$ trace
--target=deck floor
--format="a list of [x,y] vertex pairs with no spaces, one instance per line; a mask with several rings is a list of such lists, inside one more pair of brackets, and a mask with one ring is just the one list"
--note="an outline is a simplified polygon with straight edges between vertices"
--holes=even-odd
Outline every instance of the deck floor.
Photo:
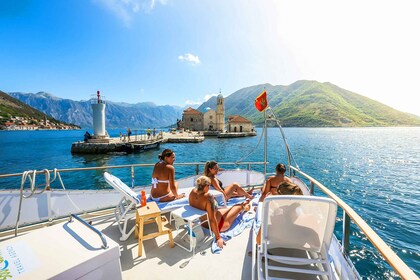
[[[123,279],[166,279],[170,278],[177,279],[251,279],[251,258],[247,253],[251,248],[250,229],[246,229],[239,235],[229,240],[220,254],[213,254],[211,251],[211,239],[204,240],[206,242],[197,243],[196,253],[193,257],[191,252],[189,252],[177,245],[173,248],[170,248],[167,234],[156,238],[143,241],[143,253],[141,257],[138,257],[138,242],[133,233],[126,241],[119,241],[120,234],[114,217],[110,217],[105,220],[94,221],[93,225],[100,230],[106,235],[120,245],[121,263],[123,274]],[[157,227],[153,224],[145,225],[145,235],[149,232],[153,232]],[[172,237],[177,238],[177,233],[175,230]]]

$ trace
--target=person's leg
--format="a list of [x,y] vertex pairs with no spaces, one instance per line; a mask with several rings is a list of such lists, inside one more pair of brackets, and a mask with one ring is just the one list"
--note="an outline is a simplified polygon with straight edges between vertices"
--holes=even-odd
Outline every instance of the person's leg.
[[225,188],[225,190],[224,190],[228,199],[232,197],[239,197],[244,196],[247,198],[253,198],[253,196],[240,187],[240,185],[236,183],[234,183]]
[[245,201],[244,203],[235,205],[230,208],[224,209],[219,209],[216,214],[216,217],[218,224],[220,220],[223,215],[224,221],[223,225],[220,231],[223,232],[229,229],[236,218],[242,211],[248,211],[250,208],[249,201]]
[[[183,195],[179,193],[178,190],[178,182],[174,182],[174,188],[171,188],[171,195],[173,195],[173,193],[175,190],[178,195]],[[183,193],[183,194],[185,198],[185,193]],[[174,198],[175,200],[175,195]]]

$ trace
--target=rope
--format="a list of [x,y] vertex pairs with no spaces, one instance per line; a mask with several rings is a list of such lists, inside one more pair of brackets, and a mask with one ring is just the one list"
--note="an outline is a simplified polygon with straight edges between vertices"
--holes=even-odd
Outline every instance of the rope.
[[255,152],[260,144],[262,139],[262,137],[264,133],[261,133],[260,139],[259,140],[257,144],[253,150],[250,150],[252,151],[248,154],[244,156],[238,160],[234,162],[234,163],[238,165],[245,159]]
[[279,121],[271,107],[268,107],[272,115],[274,121],[276,121],[276,123],[280,130],[280,132],[284,141],[287,152],[290,156],[296,166],[299,171],[300,169],[292,153],[286,137],[284,133],[283,129]]
[[[36,170],[30,170],[28,171],[24,171],[22,175],[21,181],[20,192],[20,198],[19,202],[18,213],[15,228],[15,236],[17,236],[18,228],[20,219],[21,209],[23,198],[28,198],[32,196],[34,194],[35,190],[35,186]],[[23,193],[23,188],[28,177],[28,176],[31,172],[32,173],[32,177],[29,176],[30,186],[31,191],[30,195],[26,196]]]
[[[54,168],[54,177],[53,181],[58,177],[60,183],[63,190],[66,191],[66,189],[61,177],[60,173],[57,170],[57,168]],[[69,200],[74,207],[84,214],[87,214],[87,211],[83,210],[79,207],[76,204],[71,198],[69,195],[68,191],[66,194],[66,195]]]

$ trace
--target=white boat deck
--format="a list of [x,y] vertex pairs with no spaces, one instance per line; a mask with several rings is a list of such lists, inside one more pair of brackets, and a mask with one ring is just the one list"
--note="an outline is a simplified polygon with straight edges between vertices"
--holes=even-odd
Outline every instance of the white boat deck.
[[[170,278],[175,279],[251,279],[251,258],[247,253],[251,248],[250,229],[246,229],[239,235],[229,240],[220,254],[213,254],[211,251],[211,244],[212,240],[209,238],[204,242],[201,243],[197,242],[196,254],[192,257],[192,252],[189,252],[177,245],[173,248],[170,247],[167,235],[159,236],[153,239],[143,241],[143,253],[141,257],[138,257],[138,241],[133,235],[125,241],[119,241],[121,235],[115,222],[115,218],[113,216],[106,220],[93,222],[93,225],[100,230],[111,239],[120,244],[121,262],[123,279],[166,279]],[[149,232],[153,232],[157,227],[153,224],[145,225],[145,235]],[[173,237],[176,238],[176,231],[173,231]]]

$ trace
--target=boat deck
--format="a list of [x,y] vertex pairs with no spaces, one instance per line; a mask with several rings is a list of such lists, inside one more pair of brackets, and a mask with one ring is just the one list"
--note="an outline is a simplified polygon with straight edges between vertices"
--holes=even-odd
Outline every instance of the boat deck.
[[[125,241],[119,241],[120,233],[114,217],[110,216],[109,218],[102,220],[95,221],[91,224],[120,245],[121,263],[123,275],[123,279],[168,279],[168,277],[175,279],[251,279],[251,258],[247,253],[251,248],[250,229],[246,229],[239,235],[229,240],[220,254],[213,254],[211,251],[211,239],[209,238],[203,242],[197,242],[197,247],[194,257],[192,252],[189,252],[177,245],[173,248],[170,247],[167,235],[159,236],[153,239],[143,241],[143,253],[141,257],[138,257],[138,240],[134,237],[134,233]],[[145,225],[145,234],[152,232],[157,228],[154,224]],[[172,236],[176,239],[177,233],[175,230]]]

